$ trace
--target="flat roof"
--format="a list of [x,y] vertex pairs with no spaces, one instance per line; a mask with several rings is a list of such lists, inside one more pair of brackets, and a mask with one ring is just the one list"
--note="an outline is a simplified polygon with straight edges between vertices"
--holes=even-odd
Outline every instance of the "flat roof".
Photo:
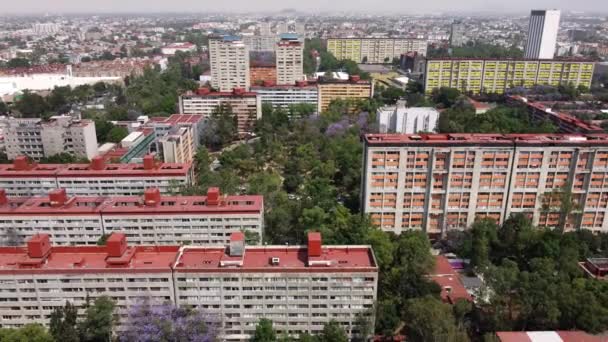
[[118,273],[141,272],[171,272],[171,265],[175,262],[180,246],[129,246],[124,254],[127,263],[113,263],[108,254],[108,246],[53,246],[46,258],[29,258],[27,247],[0,247],[0,274],[6,274],[67,273]]
[[594,336],[582,331],[550,331],[508,332],[502,331],[500,332],[495,332],[500,342],[506,342],[604,342],[608,341],[607,337]]
[[119,196],[115,197],[93,196],[78,196],[68,197],[64,204],[51,206],[51,200],[49,196],[37,196],[26,198],[8,198],[7,204],[0,205],[0,216],[56,215],[89,215],[93,214],[112,215],[135,215],[139,214],[146,215],[184,214],[256,214],[263,211],[263,196],[256,195],[238,196],[222,196],[217,205],[207,205],[207,196],[161,196],[156,204],[146,204],[145,196]]
[[172,124],[172,125],[185,123],[192,124],[197,123],[203,120],[204,116],[203,115],[193,114],[173,114],[167,118],[166,119],[163,123]]
[[563,146],[608,146],[608,133],[586,134],[484,134],[449,133],[447,134],[367,134],[363,137],[367,145],[372,146],[455,146],[461,145],[466,146],[480,145],[485,146]]
[[145,169],[143,164],[133,163],[126,164],[112,163],[104,163],[103,168],[99,169],[93,169],[90,164],[29,164],[26,169],[16,169],[14,164],[0,164],[0,178],[20,178],[43,177],[71,178],[78,177],[151,177],[174,176],[183,176],[188,174],[192,166],[191,162],[186,163],[156,163],[154,168],[149,169]]
[[587,58],[577,57],[566,57],[550,59],[538,59],[516,58],[490,58],[468,57],[434,57],[430,58],[427,58],[427,61],[443,61],[441,60],[450,61],[490,61],[521,62],[529,61],[544,62],[595,62],[595,60]]
[[348,272],[377,273],[378,269],[370,246],[323,246],[321,257],[309,257],[306,246],[245,246],[242,255],[230,255],[226,246],[198,247],[186,246],[131,246],[120,243],[121,239],[108,240],[107,246],[58,246],[46,245],[47,250],[41,243],[29,244],[36,239],[32,238],[25,247],[0,247],[0,274],[71,273],[171,272],[194,273],[239,273],[243,272],[254,273],[331,273]]
[[[177,272],[275,272],[279,273],[288,272],[350,272],[354,271],[369,272],[376,272],[377,268],[371,247],[367,246],[322,246],[322,256],[309,259],[307,247],[303,246],[247,246],[242,256],[228,256],[226,248],[214,248],[192,247],[186,246],[176,265]],[[278,263],[272,264],[272,258],[279,258]],[[221,266],[226,264],[235,266]]]

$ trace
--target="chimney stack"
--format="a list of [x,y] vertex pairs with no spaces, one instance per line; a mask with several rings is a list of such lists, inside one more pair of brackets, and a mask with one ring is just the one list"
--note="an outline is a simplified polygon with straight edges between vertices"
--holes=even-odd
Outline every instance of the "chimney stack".
[[241,256],[244,254],[245,246],[245,237],[244,233],[240,232],[233,232],[230,237],[229,251],[229,255],[232,256]]
[[28,170],[30,165],[27,157],[25,156],[18,156],[14,159],[13,168],[16,170]]
[[51,249],[50,239],[48,234],[37,234],[33,236],[27,243],[28,256],[31,258],[43,258],[47,256]]
[[155,161],[153,156],[149,154],[147,155],[145,155],[143,159],[143,165],[145,170],[150,170],[155,169]]
[[197,94],[200,95],[207,95],[212,91],[207,87],[201,87],[203,88],[198,88],[197,90]]
[[211,206],[215,206],[219,205],[220,199],[220,189],[217,187],[210,187],[209,189],[208,187],[207,198],[207,205]]
[[308,257],[320,257],[322,253],[322,242],[321,233],[317,232],[309,232],[308,235]]
[[106,242],[106,246],[108,257],[121,257],[124,253],[128,247],[127,240],[125,234],[121,233],[112,233],[108,238]]
[[144,201],[146,206],[155,206],[160,203],[161,199],[161,197],[160,192],[158,188],[149,188],[144,191]]
[[58,208],[58,207],[62,207],[67,201],[67,194],[65,189],[61,188],[62,189],[58,189],[52,190],[49,194],[49,199],[51,207]]
[[0,189],[0,205],[4,205],[8,203],[8,197],[7,197],[5,189]]
[[93,170],[103,170],[105,167],[105,162],[103,158],[104,157],[98,156],[94,156],[91,161],[90,168]]

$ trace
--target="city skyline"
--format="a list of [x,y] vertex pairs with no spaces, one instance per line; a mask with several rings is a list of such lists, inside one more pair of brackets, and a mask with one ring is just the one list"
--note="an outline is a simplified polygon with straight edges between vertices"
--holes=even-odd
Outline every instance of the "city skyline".
[[407,3],[391,0],[385,0],[380,3],[362,3],[354,4],[345,0],[339,0],[329,3],[318,0],[309,1],[304,3],[293,0],[282,1],[266,0],[253,2],[238,0],[228,3],[221,3],[205,1],[179,0],[171,3],[161,2],[152,3],[139,0],[130,1],[126,3],[115,0],[81,2],[73,0],[63,0],[45,4],[32,0],[26,0],[18,3],[6,3],[3,9],[6,14],[55,13],[116,13],[137,12],[141,13],[178,12],[198,12],[207,13],[230,12],[234,13],[253,12],[277,12],[287,9],[292,9],[305,12],[361,12],[376,13],[389,12],[428,13],[432,12],[436,14],[449,12],[466,13],[492,12],[509,13],[527,12],[532,9],[560,9],[565,11],[588,12],[598,13],[608,12],[608,8],[601,9],[602,1],[596,0],[586,0],[574,3],[564,0],[553,1],[545,0],[526,1],[517,0],[506,3],[497,1],[491,2],[480,0],[467,0],[463,2],[452,3],[441,0],[434,0],[416,4],[416,8],[410,8]]

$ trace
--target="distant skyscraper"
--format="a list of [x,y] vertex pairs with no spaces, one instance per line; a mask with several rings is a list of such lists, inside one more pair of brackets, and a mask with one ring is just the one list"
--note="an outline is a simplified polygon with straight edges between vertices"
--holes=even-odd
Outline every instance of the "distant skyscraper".
[[276,33],[279,34],[288,33],[289,31],[289,26],[287,22],[282,22],[278,24],[277,25]]
[[277,83],[285,85],[286,84],[293,85],[296,81],[304,80],[303,69],[303,44],[298,40],[298,36],[295,34],[283,34],[280,41],[277,43],[276,54]]
[[466,41],[464,24],[460,21],[456,20],[451,24],[450,45],[452,47],[459,47],[465,45]]
[[214,37],[209,40],[209,53],[211,74],[212,78],[211,82],[212,86],[220,91],[231,91],[235,88],[242,88],[248,91],[249,85],[249,52],[247,47],[239,37],[231,36],[225,36],[221,37]]
[[271,29],[271,23],[269,22],[261,22],[259,25],[259,32],[260,36],[269,36],[272,34]]
[[556,46],[556,41],[559,28],[560,14],[560,10],[532,10],[529,23],[528,34],[528,38],[524,54],[524,58],[537,59],[553,59]]

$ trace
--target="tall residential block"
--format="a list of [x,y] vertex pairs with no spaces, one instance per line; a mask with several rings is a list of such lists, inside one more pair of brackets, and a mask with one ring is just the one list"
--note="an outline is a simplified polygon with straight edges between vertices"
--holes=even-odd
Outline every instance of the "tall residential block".
[[236,88],[248,89],[250,85],[249,70],[249,52],[247,47],[239,37],[233,36],[222,36],[220,37],[211,37],[209,40],[209,53],[211,76],[211,85],[215,88],[221,91],[231,91]]
[[276,108],[281,108],[288,109],[291,105],[308,104],[315,107],[317,111],[318,101],[318,89],[316,84],[310,84],[306,81],[298,81],[293,85],[276,85],[271,82],[265,82],[261,85],[257,86],[252,86],[251,91],[256,93],[260,97],[262,104],[269,104]]
[[78,120],[68,116],[54,116],[47,120],[36,118],[17,118],[9,117],[2,120],[6,128],[4,134],[7,157],[12,160],[21,155],[25,155],[35,160],[45,157],[49,157],[61,153],[67,153],[76,157],[90,159],[97,155],[97,141],[94,121],[88,120]]
[[236,88],[229,92],[213,92],[206,88],[200,88],[196,93],[192,92],[188,92],[179,98],[179,109],[181,114],[196,114],[201,115],[206,118],[210,117],[220,106],[227,106],[237,118],[237,129],[239,133],[244,134],[253,132],[254,125],[256,120],[261,118],[262,114],[261,105],[261,101],[258,95],[253,92],[248,92],[241,88]]
[[[233,234],[228,243],[213,247],[191,246],[131,246],[123,234],[115,233],[109,237],[105,246],[54,246],[48,236],[43,234],[36,235],[23,247],[0,247],[0,282],[2,327],[16,328],[28,323],[39,323],[48,326],[54,309],[65,305],[67,299],[82,313],[87,298],[93,300],[100,296],[108,296],[115,301],[119,323],[127,320],[129,310],[144,294],[152,304],[170,303],[177,306],[196,309],[206,314],[209,320],[217,325],[220,341],[247,341],[253,336],[257,324],[262,317],[272,319],[274,328],[279,335],[290,335],[296,338],[303,333],[320,334],[325,324],[335,320],[351,338],[359,333],[359,322],[362,315],[372,327],[375,322],[373,306],[377,298],[378,268],[371,246],[324,246],[319,233],[309,233],[307,246],[247,246],[242,232]],[[121,331],[125,326],[118,325],[116,330]]]
[[401,55],[410,52],[416,52],[422,55],[427,55],[427,41],[423,40],[406,38],[329,38],[327,41],[327,48],[338,60],[349,59],[359,63],[391,63],[395,57],[399,59]]
[[553,59],[556,47],[557,36],[559,30],[560,14],[560,10],[533,10],[531,12],[529,24],[527,41],[524,52],[524,57],[530,59]]
[[303,44],[298,40],[298,36],[294,34],[283,34],[280,41],[277,43],[276,52],[276,64],[277,84],[282,85],[290,85],[295,84],[296,81],[300,81],[304,79],[303,64]]
[[263,197],[254,195],[244,196],[222,196],[217,188],[210,188],[206,196],[184,196],[162,195],[158,189],[150,188],[145,190],[143,196],[125,196],[111,197],[89,196],[68,196],[64,189],[53,190],[47,196],[25,197],[9,197],[0,189],[0,243],[13,239],[25,240],[38,233],[48,234],[56,243],[63,245],[95,245],[103,235],[118,231],[124,232],[131,241],[140,244],[179,244],[214,245],[227,243],[232,232],[248,232],[262,239],[263,225]]
[[464,24],[459,20],[454,20],[451,25],[450,32],[450,46],[453,47],[460,47],[464,45],[465,45],[466,41],[465,30]]
[[[521,213],[529,217],[536,226],[569,230],[584,229],[608,232],[608,134],[410,134],[371,134],[365,136],[364,169],[362,184],[362,211],[371,215],[374,224],[386,231],[397,233],[412,229],[424,231],[433,236],[439,236],[452,229],[467,229],[479,218],[489,218],[501,224],[512,214]],[[570,212],[563,213],[561,202],[563,193],[571,193]]]
[[358,75],[353,75],[347,80],[343,80],[320,78],[318,82],[318,112],[321,113],[327,110],[331,102],[337,99],[355,101],[368,99],[373,96],[373,82],[366,80],[361,80]]
[[56,188],[64,188],[68,195],[97,196],[129,196],[142,194],[147,187],[156,187],[161,193],[166,194],[176,192],[179,187],[192,185],[194,177],[192,163],[163,163],[155,161],[151,154],[143,157],[143,163],[118,164],[108,163],[101,157],[94,157],[90,164],[42,164],[32,163],[24,156],[16,157],[13,164],[0,164],[0,188],[9,196],[17,196],[24,197],[45,195]]
[[529,88],[537,85],[544,85],[557,86],[563,84],[572,84],[576,86],[590,87],[595,63],[589,60],[579,59],[530,60],[522,59],[488,59],[466,58],[432,58],[427,60],[425,78],[425,94],[430,95],[435,88],[446,87],[456,88],[464,92],[475,94],[486,93],[504,93],[508,88],[521,87]]

